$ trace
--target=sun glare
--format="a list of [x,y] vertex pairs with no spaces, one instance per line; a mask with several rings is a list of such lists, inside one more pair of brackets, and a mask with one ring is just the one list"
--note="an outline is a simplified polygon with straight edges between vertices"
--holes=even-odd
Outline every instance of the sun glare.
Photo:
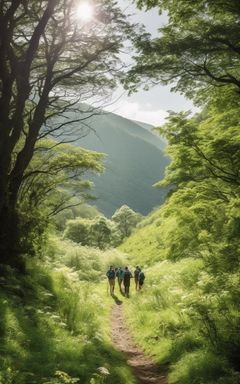
[[93,17],[93,13],[94,13],[93,7],[90,3],[86,1],[82,1],[77,8],[77,17],[82,20],[85,21],[91,21]]

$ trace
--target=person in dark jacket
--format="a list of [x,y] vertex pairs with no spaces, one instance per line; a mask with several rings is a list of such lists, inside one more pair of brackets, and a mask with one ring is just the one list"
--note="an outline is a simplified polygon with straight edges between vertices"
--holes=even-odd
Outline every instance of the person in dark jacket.
[[137,266],[134,272],[135,287],[137,291],[139,288],[139,274],[140,270],[139,266]]
[[124,274],[123,282],[124,286],[124,292],[126,297],[129,297],[130,283],[131,277],[132,279],[132,274],[129,270],[128,267],[125,267]]
[[139,290],[141,290],[144,283],[145,278],[145,274],[144,273],[141,269],[140,267],[139,272],[139,277],[138,275],[139,281]]

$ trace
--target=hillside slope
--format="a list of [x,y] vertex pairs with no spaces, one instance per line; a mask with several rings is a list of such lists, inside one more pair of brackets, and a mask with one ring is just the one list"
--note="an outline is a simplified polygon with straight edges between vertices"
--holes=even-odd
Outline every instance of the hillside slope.
[[[206,202],[207,196],[198,194],[199,186],[194,189],[191,183],[191,189],[181,189],[172,194],[162,207],[144,219],[135,231],[119,248],[129,257],[129,265],[141,265],[146,277],[142,291],[135,293],[126,310],[129,325],[136,340],[144,350],[153,355],[156,361],[169,367],[168,383],[195,384],[220,384],[225,383],[234,384],[239,382],[239,341],[236,337],[239,325],[239,271],[234,259],[236,247],[232,257],[230,248],[224,241],[221,231],[228,212],[224,201]],[[203,240],[207,241],[208,248],[203,246]],[[226,214],[221,216],[221,210]]]
[[92,131],[85,137],[77,141],[77,145],[93,150],[106,153],[105,170],[104,174],[92,178],[95,185],[94,192],[97,198],[96,205],[106,216],[111,216],[115,210],[125,203],[136,211],[145,214],[149,213],[154,206],[162,204],[167,191],[155,189],[152,185],[163,178],[165,167],[169,162],[169,158],[164,154],[163,149],[165,145],[162,139],[154,134],[149,130],[137,123],[111,113],[107,113],[90,118],[87,122]]
[[138,227],[129,238],[126,239],[124,243],[120,247],[121,251],[122,251],[129,255],[129,258],[132,264],[136,264],[141,265],[147,267],[151,267],[165,258],[164,250],[161,239],[163,235],[159,230],[159,219],[161,215],[161,209],[155,209],[152,213],[145,218]]

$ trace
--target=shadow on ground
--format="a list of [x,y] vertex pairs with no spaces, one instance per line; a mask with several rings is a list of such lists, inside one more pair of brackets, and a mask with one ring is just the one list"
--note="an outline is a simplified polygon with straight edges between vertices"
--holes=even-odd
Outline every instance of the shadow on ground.
[[122,305],[123,302],[114,294],[111,295],[117,305]]

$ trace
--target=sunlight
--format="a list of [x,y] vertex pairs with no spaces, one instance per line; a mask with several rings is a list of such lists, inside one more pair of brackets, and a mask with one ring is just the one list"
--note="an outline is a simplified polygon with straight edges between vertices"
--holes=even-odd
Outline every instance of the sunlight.
[[92,5],[87,1],[82,1],[77,8],[77,12],[76,10],[77,16],[78,18],[84,21],[91,21],[93,18],[94,10]]

